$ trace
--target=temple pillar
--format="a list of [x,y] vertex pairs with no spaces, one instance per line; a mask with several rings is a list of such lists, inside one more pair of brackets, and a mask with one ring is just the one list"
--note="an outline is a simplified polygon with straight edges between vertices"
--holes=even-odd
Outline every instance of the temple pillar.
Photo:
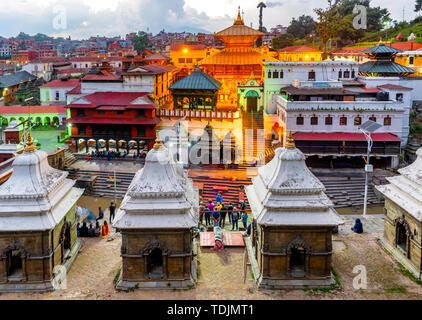
[[99,151],[98,142],[98,140],[95,140],[95,146],[97,153]]
[[114,139],[116,140],[116,151],[118,154],[119,150],[119,140],[118,139]]
[[140,140],[136,140],[137,144],[137,153],[139,156],[140,148]]
[[109,151],[109,141],[107,138],[106,143],[106,151]]
[[85,139],[86,144],[85,149],[86,147],[86,153],[89,153],[89,143],[88,139]]

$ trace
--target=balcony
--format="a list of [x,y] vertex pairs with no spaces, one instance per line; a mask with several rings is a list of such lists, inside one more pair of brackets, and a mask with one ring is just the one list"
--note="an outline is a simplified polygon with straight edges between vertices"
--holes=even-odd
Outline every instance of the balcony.
[[213,111],[191,110],[183,110],[177,109],[173,110],[163,109],[159,109],[157,112],[157,116],[161,118],[185,118],[188,120],[194,119],[197,120],[207,120],[214,121],[212,120],[221,121],[232,121],[240,118],[240,114],[237,110],[236,112],[230,111]]

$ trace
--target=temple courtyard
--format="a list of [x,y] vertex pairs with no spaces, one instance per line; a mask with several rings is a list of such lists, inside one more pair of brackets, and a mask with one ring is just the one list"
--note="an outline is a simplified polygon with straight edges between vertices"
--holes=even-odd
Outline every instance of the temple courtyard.
[[[400,270],[400,266],[384,250],[378,241],[383,232],[383,215],[370,215],[366,218],[360,217],[363,223],[365,232],[361,235],[353,233],[350,229],[357,215],[350,215],[342,216],[345,220],[345,224],[339,227],[339,233],[333,236],[333,268],[338,277],[341,287],[331,290],[326,289],[300,290],[257,290],[254,284],[252,272],[249,266],[244,284],[244,248],[226,248],[222,253],[216,253],[207,248],[201,248],[199,252],[198,283],[196,289],[144,290],[137,290],[128,292],[116,291],[113,285],[121,265],[120,249],[121,243],[121,236],[112,232],[110,239],[90,238],[83,238],[84,244],[67,277],[67,289],[44,294],[0,294],[0,299],[43,299],[47,300],[64,299],[90,300],[125,299],[150,299],[169,300],[178,299],[185,300],[204,299],[208,300],[231,299],[237,300],[252,299],[276,300],[281,299],[411,299],[422,300],[422,285],[415,282]],[[363,265],[367,271],[367,289],[354,290],[353,279],[358,275],[353,273],[354,266]]]

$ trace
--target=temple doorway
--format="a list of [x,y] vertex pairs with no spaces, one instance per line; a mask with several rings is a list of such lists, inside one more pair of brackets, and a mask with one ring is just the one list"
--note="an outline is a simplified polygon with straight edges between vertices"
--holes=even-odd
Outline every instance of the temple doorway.
[[149,254],[147,258],[147,265],[149,276],[154,279],[162,279],[164,270],[163,265],[163,257],[162,250],[158,248],[154,248]]
[[399,223],[397,226],[397,246],[405,252],[407,252],[407,238],[406,229],[404,225],[404,224]]
[[296,247],[291,249],[290,264],[290,268],[292,276],[299,277],[303,277],[305,274],[305,266],[306,256],[305,249],[300,247]]
[[22,278],[23,276],[23,268],[21,254],[19,250],[11,250],[7,255],[7,275],[9,280],[18,280]]
[[258,102],[258,98],[256,97],[247,97],[247,112],[249,112],[253,113],[257,112]]

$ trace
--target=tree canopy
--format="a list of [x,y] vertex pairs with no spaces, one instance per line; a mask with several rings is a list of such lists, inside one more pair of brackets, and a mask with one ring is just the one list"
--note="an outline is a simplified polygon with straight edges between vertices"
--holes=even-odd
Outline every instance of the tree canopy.
[[134,46],[134,48],[138,53],[139,54],[146,49],[149,43],[148,33],[147,35],[147,33],[143,31],[139,31],[137,35],[132,38],[132,40],[131,40]]
[[288,33],[299,39],[303,39],[317,29],[315,25],[312,17],[307,15],[302,15],[297,19],[293,18],[287,30]]
[[286,34],[282,34],[276,37],[272,40],[272,46],[274,50],[278,50],[283,48],[287,46],[292,46],[294,43],[294,36],[288,33],[284,33]]

